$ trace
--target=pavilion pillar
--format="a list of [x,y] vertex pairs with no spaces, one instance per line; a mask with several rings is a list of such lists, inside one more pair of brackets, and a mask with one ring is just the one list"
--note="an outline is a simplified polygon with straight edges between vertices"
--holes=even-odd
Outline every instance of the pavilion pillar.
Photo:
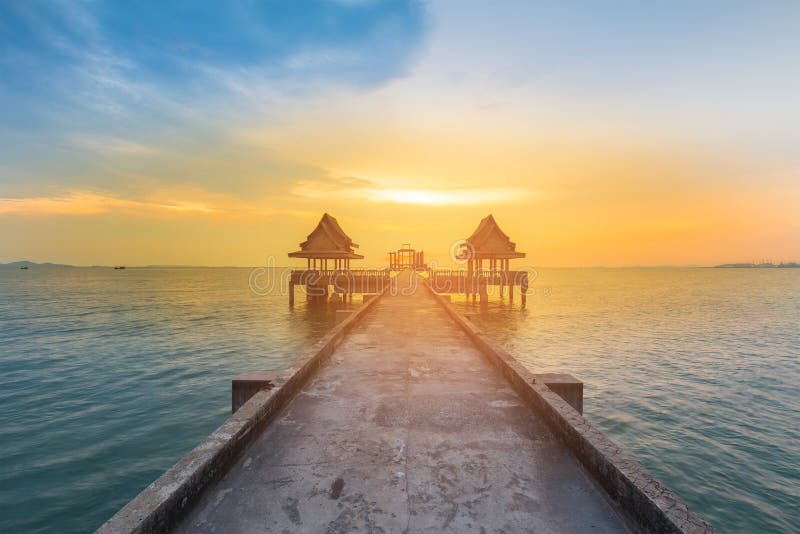
[[473,288],[473,303],[477,293],[480,289],[480,285],[482,277],[483,263],[483,259],[477,259],[476,280],[476,287]]
[[472,265],[472,272],[469,278],[469,292],[472,297],[472,303],[475,304],[475,295],[478,290],[477,286],[478,280],[481,270],[481,260],[476,260]]
[[521,283],[520,291],[521,297],[521,305],[524,309],[526,306],[527,295],[528,285],[528,280],[527,273],[525,273],[522,278]]
[[465,288],[465,295],[469,295],[471,292],[472,283],[473,267],[473,260],[468,258],[467,266],[467,270]]
[[290,306],[294,305],[295,296],[294,291],[295,293],[295,285],[293,281],[289,281],[289,302]]

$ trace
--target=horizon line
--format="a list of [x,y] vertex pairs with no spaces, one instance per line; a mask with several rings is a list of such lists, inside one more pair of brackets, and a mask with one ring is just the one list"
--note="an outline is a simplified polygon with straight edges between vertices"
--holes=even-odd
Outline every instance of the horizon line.
[[[18,260],[6,262],[0,262],[0,267],[14,266],[21,264],[27,264],[51,268],[61,267],[80,268],[106,268],[123,267],[127,269],[183,268],[285,268],[299,269],[301,266],[285,265],[235,265],[169,264],[142,264],[136,265],[114,264],[94,264],[88,265],[61,263],[52,261],[38,262],[27,260]],[[611,265],[526,265],[522,267],[549,269],[613,269],[654,268],[694,268],[739,267],[766,265],[797,265],[800,261],[791,260],[776,262],[769,261],[763,262],[729,262],[710,264],[697,264],[693,263],[681,264],[633,264]],[[377,268],[373,265],[366,265],[354,268],[372,269]],[[440,268],[457,268],[459,265],[441,265]]]

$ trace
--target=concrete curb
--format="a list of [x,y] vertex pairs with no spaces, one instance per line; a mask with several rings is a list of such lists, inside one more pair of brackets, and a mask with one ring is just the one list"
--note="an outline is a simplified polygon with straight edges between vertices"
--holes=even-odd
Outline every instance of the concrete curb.
[[217,429],[161,476],[141,492],[96,531],[101,534],[166,532],[172,529],[193,506],[205,488],[222,477],[248,446],[269,424],[275,416],[295,395],[327,360],[348,333],[381,298],[381,293],[372,298],[329,331],[326,335],[307,350],[286,370],[275,374],[273,389],[259,391]]
[[624,454],[622,450],[558,395],[540,381],[536,381],[534,375],[511,355],[496,344],[468,319],[461,314],[450,304],[450,300],[435,292],[426,279],[420,277],[427,289],[494,366],[498,368],[519,395],[544,418],[551,427],[640,532],[669,533],[712,533],[716,530],[697,514],[689,509],[685,502],[637,462]]

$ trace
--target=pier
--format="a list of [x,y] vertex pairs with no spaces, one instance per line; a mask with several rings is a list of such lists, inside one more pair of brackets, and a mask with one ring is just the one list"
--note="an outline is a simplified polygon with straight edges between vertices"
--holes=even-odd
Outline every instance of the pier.
[[248,373],[235,387],[248,386],[234,395],[234,415],[102,527],[99,532],[422,532],[519,532],[713,532],[713,528],[695,514],[679,498],[586,421],[579,412],[583,391],[570,376],[534,375],[496,345],[433,290],[424,278],[408,269],[396,277],[391,288],[360,307],[283,372]]
[[565,451],[542,419],[529,410],[500,374],[494,371],[425,288],[418,287],[409,295],[411,272],[400,274],[397,295],[384,297],[339,346],[329,362],[303,389],[184,521],[179,532],[266,531],[372,531],[399,532],[429,530],[476,531],[480,529],[515,531],[554,529],[563,532],[625,532],[625,524],[582,471],[576,459]]

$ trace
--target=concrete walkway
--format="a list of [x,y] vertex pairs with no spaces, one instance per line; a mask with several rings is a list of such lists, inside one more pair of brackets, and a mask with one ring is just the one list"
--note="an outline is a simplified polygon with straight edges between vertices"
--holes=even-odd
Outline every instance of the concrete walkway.
[[[518,396],[488,363],[423,287],[411,295],[384,297],[341,344],[332,358],[253,444],[223,479],[209,489],[178,530],[184,532],[420,532],[628,532],[626,526],[576,460],[551,433],[542,420],[523,405]],[[399,281],[407,284],[410,275],[404,274]]]

